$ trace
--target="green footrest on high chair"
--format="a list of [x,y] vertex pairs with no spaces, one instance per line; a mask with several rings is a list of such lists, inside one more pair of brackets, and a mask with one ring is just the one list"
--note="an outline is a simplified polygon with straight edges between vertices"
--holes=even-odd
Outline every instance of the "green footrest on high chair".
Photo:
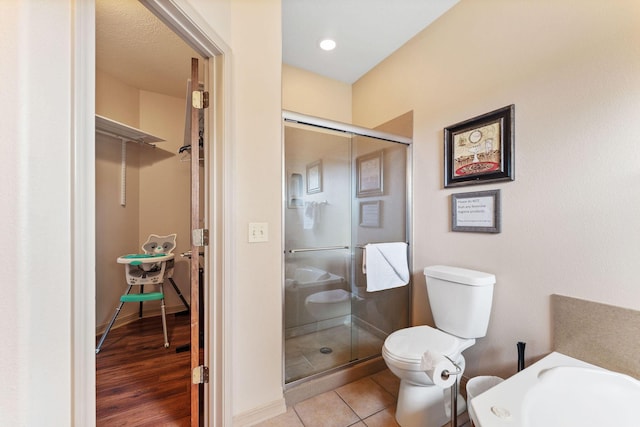
[[162,292],[148,292],[150,293],[136,294],[127,294],[120,297],[120,302],[139,302],[157,300],[161,300],[165,297]]

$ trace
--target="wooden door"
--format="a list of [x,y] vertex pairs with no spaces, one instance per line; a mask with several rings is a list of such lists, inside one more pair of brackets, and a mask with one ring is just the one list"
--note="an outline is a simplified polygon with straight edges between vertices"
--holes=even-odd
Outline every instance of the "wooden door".
[[201,89],[198,72],[199,62],[195,57],[191,59],[191,113],[190,117],[191,169],[191,235],[190,282],[191,308],[190,312],[191,364],[192,379],[190,392],[191,400],[191,427],[197,427],[204,424],[204,389],[208,380],[208,371],[204,364],[204,335],[203,331],[204,325],[203,318],[204,308],[203,281],[205,276],[202,271],[204,267],[200,262],[200,256],[206,243],[206,228],[201,217],[201,190],[200,186],[201,158],[200,141],[204,139],[203,111],[207,103],[206,92]]

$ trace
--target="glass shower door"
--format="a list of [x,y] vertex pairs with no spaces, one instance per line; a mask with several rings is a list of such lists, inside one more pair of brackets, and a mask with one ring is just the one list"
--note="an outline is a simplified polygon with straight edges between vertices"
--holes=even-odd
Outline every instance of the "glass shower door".
[[407,145],[355,134],[352,139],[353,166],[352,233],[354,267],[351,280],[353,297],[352,310],[352,340],[354,357],[359,360],[380,355],[384,339],[393,331],[409,326],[409,313],[410,287],[406,286],[380,291],[371,292],[367,288],[367,277],[363,272],[364,247],[369,243],[408,242],[407,208],[408,204],[407,180],[408,150]]
[[285,169],[286,173],[285,242],[284,324],[285,344],[285,379],[287,383],[348,363],[352,360],[350,322],[351,307],[350,278],[350,229],[351,207],[350,136],[340,132],[288,123],[285,127]]
[[285,160],[284,193],[284,240],[285,244],[284,291],[285,384],[290,384],[336,368],[379,356],[386,336],[394,330],[409,325],[409,287],[373,292],[367,290],[366,276],[362,272],[363,247],[368,243],[407,241],[407,145],[306,124],[285,122],[284,131]]

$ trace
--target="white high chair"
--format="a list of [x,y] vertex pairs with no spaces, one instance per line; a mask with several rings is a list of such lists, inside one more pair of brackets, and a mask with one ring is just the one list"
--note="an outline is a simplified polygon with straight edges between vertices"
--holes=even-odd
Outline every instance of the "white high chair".
[[[100,340],[96,348],[96,354],[100,352],[102,346],[124,304],[128,302],[140,302],[139,317],[142,318],[142,302],[157,300],[161,301],[161,313],[165,348],[169,347],[167,332],[163,284],[164,280],[168,278],[188,312],[189,306],[172,278],[174,267],[174,256],[172,252],[176,245],[176,234],[161,237],[152,233],[142,247],[144,254],[130,254],[117,257],[117,263],[124,264],[126,281],[128,285],[126,292],[120,298],[120,302],[114,314]],[[144,293],[144,288],[146,284],[155,285],[157,289],[153,292]],[[138,293],[131,293],[133,286],[140,286]]]

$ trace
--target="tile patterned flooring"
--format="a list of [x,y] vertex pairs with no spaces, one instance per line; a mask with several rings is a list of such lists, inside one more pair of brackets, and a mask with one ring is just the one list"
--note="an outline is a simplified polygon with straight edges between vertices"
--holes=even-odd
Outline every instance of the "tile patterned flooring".
[[[300,402],[288,408],[286,413],[256,425],[257,427],[400,427],[395,420],[395,410],[399,385],[399,379],[387,369],[377,373]],[[459,427],[471,427],[468,422]]]
[[394,427],[399,426],[395,420],[395,410],[399,381],[390,371],[386,370],[380,372],[340,387],[332,391],[326,392],[298,403],[288,409],[286,413],[256,425],[260,427],[345,427],[349,426],[360,427]]

